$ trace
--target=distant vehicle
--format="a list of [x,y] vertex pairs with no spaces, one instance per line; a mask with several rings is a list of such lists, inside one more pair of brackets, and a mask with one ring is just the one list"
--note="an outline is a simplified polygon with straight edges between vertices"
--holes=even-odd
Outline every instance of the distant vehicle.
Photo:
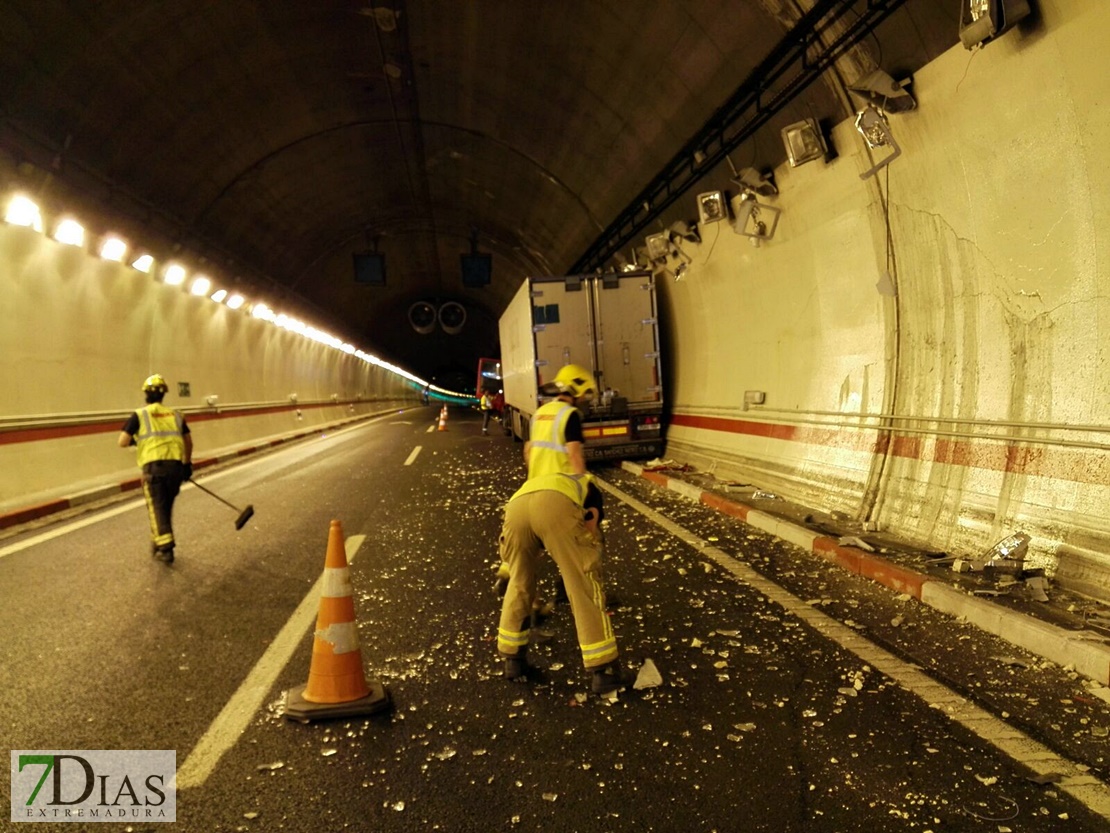
[[576,363],[592,371],[599,391],[583,421],[584,444],[587,460],[661,457],[664,449],[663,396],[655,287],[651,272],[631,272],[600,275],[527,277],[501,317],[499,325],[504,406],[502,420],[507,432],[522,440],[527,440],[531,416],[545,399],[540,392],[564,364]]
[[480,399],[483,391],[488,392],[492,398],[502,392],[502,376],[500,359],[494,358],[480,358],[478,362],[477,379],[475,390],[475,396]]

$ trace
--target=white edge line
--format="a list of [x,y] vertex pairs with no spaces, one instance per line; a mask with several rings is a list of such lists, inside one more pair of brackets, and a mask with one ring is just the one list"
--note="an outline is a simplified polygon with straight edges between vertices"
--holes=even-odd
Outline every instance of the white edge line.
[[[238,740],[272,688],[275,681],[302,640],[306,630],[318,611],[320,593],[324,577],[323,572],[262,656],[198,742],[176,774],[175,785],[177,789],[186,789],[203,785],[223,756]],[[352,562],[366,535],[352,535],[345,540],[345,547],[348,564]]]

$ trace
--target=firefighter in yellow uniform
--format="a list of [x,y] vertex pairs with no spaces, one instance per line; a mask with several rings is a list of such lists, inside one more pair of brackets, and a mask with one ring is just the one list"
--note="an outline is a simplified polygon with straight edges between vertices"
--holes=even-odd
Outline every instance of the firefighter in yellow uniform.
[[623,687],[626,681],[618,660],[618,647],[607,612],[601,573],[601,539],[586,526],[584,505],[591,477],[586,470],[579,408],[585,405],[597,392],[590,372],[578,365],[567,365],[558,372],[552,385],[558,397],[540,407],[533,415],[529,439],[523,450],[529,478],[507,503],[500,541],[500,555],[509,573],[499,621],[498,650],[504,661],[504,677],[514,680],[528,673],[526,657],[539,554],[545,548],[559,568],[573,614],[584,665],[591,676],[590,687],[594,693],[605,694]]
[[189,428],[180,412],[161,405],[169,386],[161,375],[155,374],[146,379],[142,387],[147,405],[131,414],[121,431],[118,440],[119,447],[137,446],[137,462],[142,471],[142,483],[150,520],[153,556],[168,564],[173,562],[175,542],[172,526],[173,505],[183,483],[192,477],[192,440]]

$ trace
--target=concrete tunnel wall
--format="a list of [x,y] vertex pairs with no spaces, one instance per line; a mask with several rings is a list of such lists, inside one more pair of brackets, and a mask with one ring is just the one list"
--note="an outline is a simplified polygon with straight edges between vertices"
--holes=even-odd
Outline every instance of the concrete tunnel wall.
[[[832,131],[838,159],[776,170],[779,195],[761,200],[782,209],[775,237],[756,248],[724,223],[702,226],[700,245],[679,241],[690,261],[679,281],[673,274],[684,258],[671,257],[660,281],[664,321],[670,320],[672,421],[667,454],[820,508],[843,511],[927,546],[962,554],[978,554],[1017,529],[1032,534],[1034,563],[1092,593],[1110,567],[1110,295],[1106,272],[1110,187],[1109,3],[1041,2],[1042,24],[1031,32],[1013,30],[972,54],[958,45],[913,76],[917,110],[887,117],[902,155],[866,181],[859,176],[891,151],[879,147],[872,158],[850,119]],[[745,390],[765,392],[766,404],[744,408]]]
[[[128,413],[143,404],[140,384],[150,373],[161,373],[171,386],[165,404],[185,410],[194,437],[196,458],[201,461],[223,451],[417,402],[420,393],[411,383],[373,363],[257,318],[164,283],[125,264],[104,261],[86,249],[65,246],[31,229],[0,224],[0,277],[4,310],[0,349],[0,513],[138,477],[133,452],[119,449],[115,439]],[[181,396],[180,383],[189,385],[189,396]],[[218,397],[214,408],[205,402],[210,395]]]
[[[976,554],[1018,528],[1032,534],[1035,562],[1092,587],[1110,567],[1110,299],[1104,267],[1110,186],[1110,108],[1105,85],[1110,6],[1097,0],[1043,0],[1036,29],[1015,30],[972,54],[957,45],[913,77],[918,109],[888,117],[903,154],[869,180],[859,177],[887,152],[869,154],[849,118],[830,137],[839,157],[776,171],[780,194],[761,200],[783,210],[774,237],[755,248],[726,223],[702,225],[702,244],[679,241],[686,258],[673,257],[658,273],[672,414],[667,454],[823,509],[840,510],[933,548]],[[302,427],[287,397],[297,391],[302,404],[362,398],[356,410],[370,411],[369,400],[413,395],[378,368],[47,239],[25,229],[0,226],[0,275],[5,297],[0,429],[32,417],[109,412],[99,432],[6,444],[0,430],[0,506],[25,506],[48,495],[135,474],[128,455],[113,446],[119,420],[140,401],[138,382],[153,370],[191,384],[191,400],[169,395],[169,404],[199,406],[213,392],[224,410],[238,403],[273,403],[274,412],[206,420],[194,418],[198,455]],[[303,408],[303,420],[322,425],[350,414],[350,405]],[[765,392],[766,404],[744,408],[745,390]]]

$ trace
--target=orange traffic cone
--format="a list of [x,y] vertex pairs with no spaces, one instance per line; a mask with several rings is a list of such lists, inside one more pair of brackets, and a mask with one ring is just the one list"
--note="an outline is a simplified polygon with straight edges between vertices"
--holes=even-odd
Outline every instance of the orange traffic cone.
[[388,707],[391,699],[380,682],[367,680],[363,672],[361,651],[359,646],[350,578],[341,524],[338,520],[332,520],[330,527],[320,601],[308,681],[306,685],[287,691],[285,716],[289,719],[307,722],[314,719],[353,716],[373,713]]
[[447,417],[447,408],[445,404],[441,409],[438,427],[438,431],[447,431],[447,425],[446,427]]

